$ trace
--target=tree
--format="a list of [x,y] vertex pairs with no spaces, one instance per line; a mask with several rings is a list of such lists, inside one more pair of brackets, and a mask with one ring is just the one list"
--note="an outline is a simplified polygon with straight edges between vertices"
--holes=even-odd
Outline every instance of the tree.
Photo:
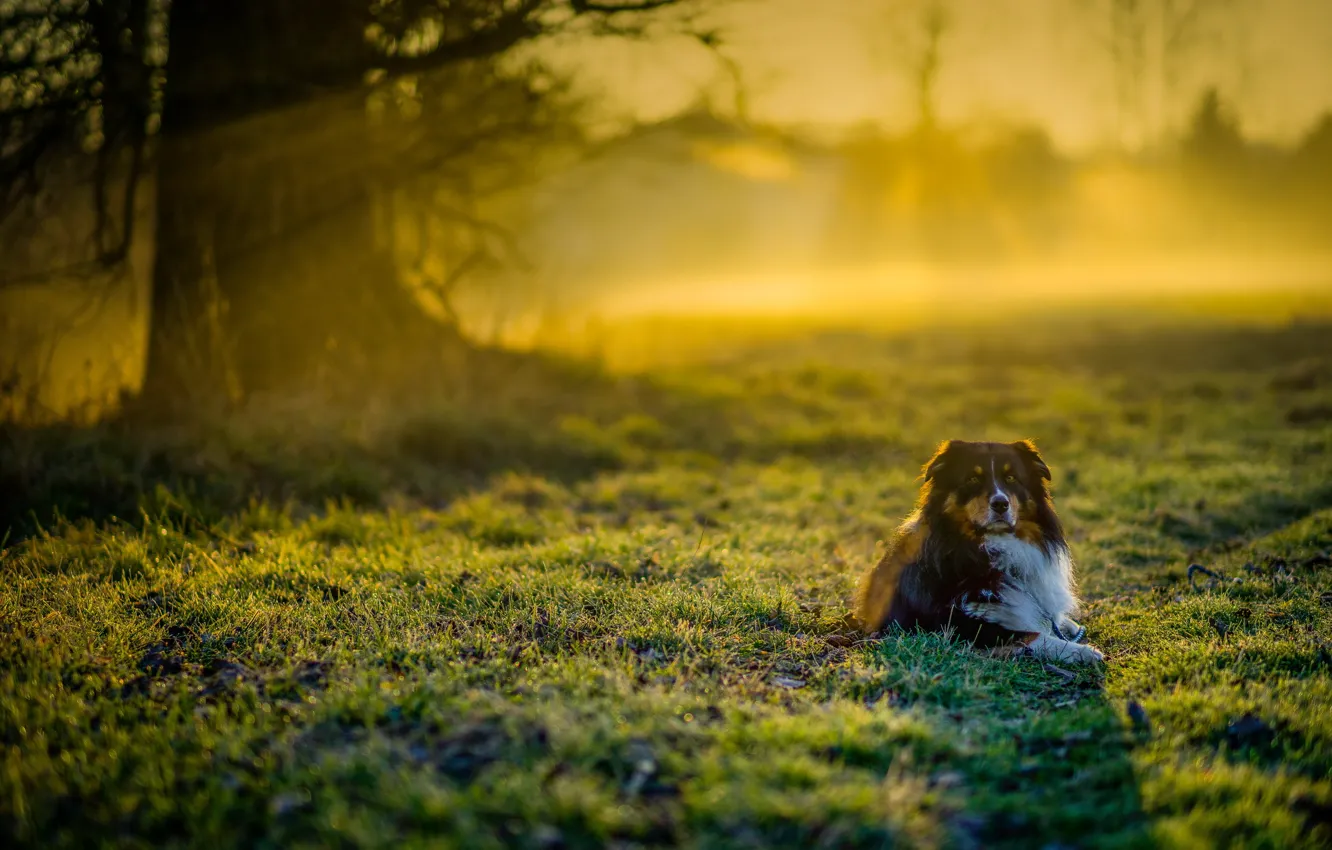
[[897,72],[905,75],[914,99],[915,125],[918,131],[927,134],[937,128],[938,116],[937,102],[939,77],[943,58],[942,48],[953,19],[947,0],[912,0],[907,3],[894,5],[886,16],[874,28],[871,50],[875,58],[883,60]]
[[[136,280],[129,253],[146,226],[135,213],[141,208],[140,176],[147,170],[154,91],[160,91],[162,55],[149,46],[165,22],[163,0],[27,0],[0,4],[0,287],[30,288],[56,283],[46,310],[5,319],[0,401],[6,416],[39,416],[55,412],[45,409],[42,389],[62,341],[99,316],[116,298],[130,299]],[[91,373],[115,374],[120,368],[115,356],[89,367]],[[49,401],[61,395],[60,388],[48,385]]]
[[1184,142],[1184,152],[1189,159],[1209,169],[1222,170],[1235,166],[1244,154],[1246,145],[1237,120],[1226,106],[1215,88],[1209,88],[1201,97]]
[[1093,0],[1093,5],[1109,24],[1103,41],[1110,58],[1115,94],[1116,131],[1120,144],[1125,147],[1159,144],[1179,129],[1178,120],[1186,108],[1181,96],[1188,66],[1199,58],[1199,48],[1216,35],[1211,25],[1222,18],[1220,13],[1234,6],[1234,0]]
[[[160,54],[150,48],[153,33],[162,27],[166,8],[160,0],[104,0],[82,4],[66,0],[34,0],[0,7],[0,183],[0,224],[33,211],[27,207],[38,193],[49,160],[93,148],[97,154],[89,179],[96,223],[87,255],[78,267],[108,267],[123,261],[133,237],[133,209],[138,180],[142,172],[154,92],[162,83]],[[122,154],[128,154],[128,179],[120,197],[112,197],[111,185]]]
[[[447,209],[460,241],[494,227],[467,214],[468,200],[483,190],[471,180],[515,164],[500,149],[516,140],[533,148],[543,134],[557,133],[558,115],[540,110],[553,93],[532,87],[533,74],[500,71],[494,60],[515,46],[590,16],[598,22],[661,10],[675,2],[601,3],[547,0],[368,3],[363,0],[241,0],[224,6],[202,0],[178,0],[173,13],[159,180],[158,264],[154,284],[155,327],[144,394],[152,402],[203,398],[234,401],[244,394],[313,383],[325,387],[382,382],[428,354],[448,329],[427,315],[401,282],[383,232],[385,198],[451,199],[433,210]],[[465,253],[434,282],[445,290],[481,256],[474,250]],[[366,112],[367,95],[380,97],[378,119]],[[198,163],[219,162],[201,185]]]
[[[541,143],[573,133],[560,88],[534,67],[514,67],[509,57],[516,46],[553,33],[580,29],[590,35],[630,33],[684,0],[292,0],[173,0],[168,27],[154,30],[154,18],[166,21],[163,0],[34,0],[1,20],[5,36],[22,29],[33,43],[68,45],[36,59],[45,66],[92,54],[98,45],[117,45],[90,74],[49,74],[79,81],[43,98],[43,114],[57,115],[60,132],[22,115],[23,142],[0,146],[0,179],[21,193],[25,166],[54,149],[55,139],[74,122],[94,126],[99,118],[134,142],[138,170],[146,136],[161,126],[153,144],[157,217],[150,350],[141,401],[145,410],[206,409],[267,390],[383,381],[439,347],[450,329],[421,309],[420,298],[403,285],[391,235],[393,206],[407,198],[460,233],[456,261],[432,286],[444,295],[457,276],[493,256],[499,228],[477,216],[472,199],[530,167]],[[113,266],[121,249],[107,239],[95,261]],[[108,159],[122,145],[93,144]],[[30,110],[0,101],[6,115]],[[121,236],[126,239],[134,216],[125,216]]]

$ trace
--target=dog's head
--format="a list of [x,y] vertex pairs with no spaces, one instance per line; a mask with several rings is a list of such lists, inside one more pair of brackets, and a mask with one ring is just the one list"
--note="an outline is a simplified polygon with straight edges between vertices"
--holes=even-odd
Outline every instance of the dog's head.
[[1047,483],[1052,474],[1034,444],[1026,440],[1010,443],[951,441],[942,444],[924,468],[923,506],[927,512],[953,524],[968,537],[978,539],[991,535],[1013,534],[1028,530],[1034,536],[1038,529],[1054,522]]

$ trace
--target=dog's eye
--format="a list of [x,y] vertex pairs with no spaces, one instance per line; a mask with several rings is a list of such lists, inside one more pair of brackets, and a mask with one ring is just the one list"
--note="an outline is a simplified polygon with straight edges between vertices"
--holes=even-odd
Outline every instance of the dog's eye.
[[1008,483],[1012,483],[1016,481],[1016,477],[1012,474],[1006,475],[1004,480]]

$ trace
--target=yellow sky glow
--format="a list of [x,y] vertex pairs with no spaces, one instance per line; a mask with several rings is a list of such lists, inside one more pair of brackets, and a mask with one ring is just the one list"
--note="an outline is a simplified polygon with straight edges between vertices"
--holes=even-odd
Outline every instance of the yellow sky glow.
[[[892,127],[909,124],[915,112],[907,73],[921,0],[742,0],[719,5],[715,20],[724,30],[728,53],[742,67],[754,119],[781,123],[844,126],[871,121]],[[1105,45],[1108,26],[1104,4],[1066,0],[952,0],[946,3],[950,24],[943,42],[937,97],[941,119],[951,122],[998,120],[1040,123],[1066,150],[1096,146],[1114,137],[1116,117],[1113,65]],[[1321,0],[1234,0],[1196,29],[1194,47],[1178,54],[1177,93],[1162,122],[1178,126],[1203,87],[1216,84],[1238,111],[1245,131],[1253,138],[1291,142],[1332,104],[1332,3]],[[686,38],[641,42],[605,40],[549,48],[552,56],[578,70],[589,90],[599,93],[604,110],[650,120],[665,117],[700,100],[706,91],[725,92],[725,79],[711,55]]]

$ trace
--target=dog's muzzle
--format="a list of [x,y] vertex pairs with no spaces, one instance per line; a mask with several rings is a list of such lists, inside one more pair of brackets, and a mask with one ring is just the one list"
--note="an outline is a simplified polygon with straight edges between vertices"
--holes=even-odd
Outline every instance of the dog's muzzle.
[[1001,493],[991,498],[985,530],[988,533],[1013,533],[1015,526],[1011,500],[1005,495]]

